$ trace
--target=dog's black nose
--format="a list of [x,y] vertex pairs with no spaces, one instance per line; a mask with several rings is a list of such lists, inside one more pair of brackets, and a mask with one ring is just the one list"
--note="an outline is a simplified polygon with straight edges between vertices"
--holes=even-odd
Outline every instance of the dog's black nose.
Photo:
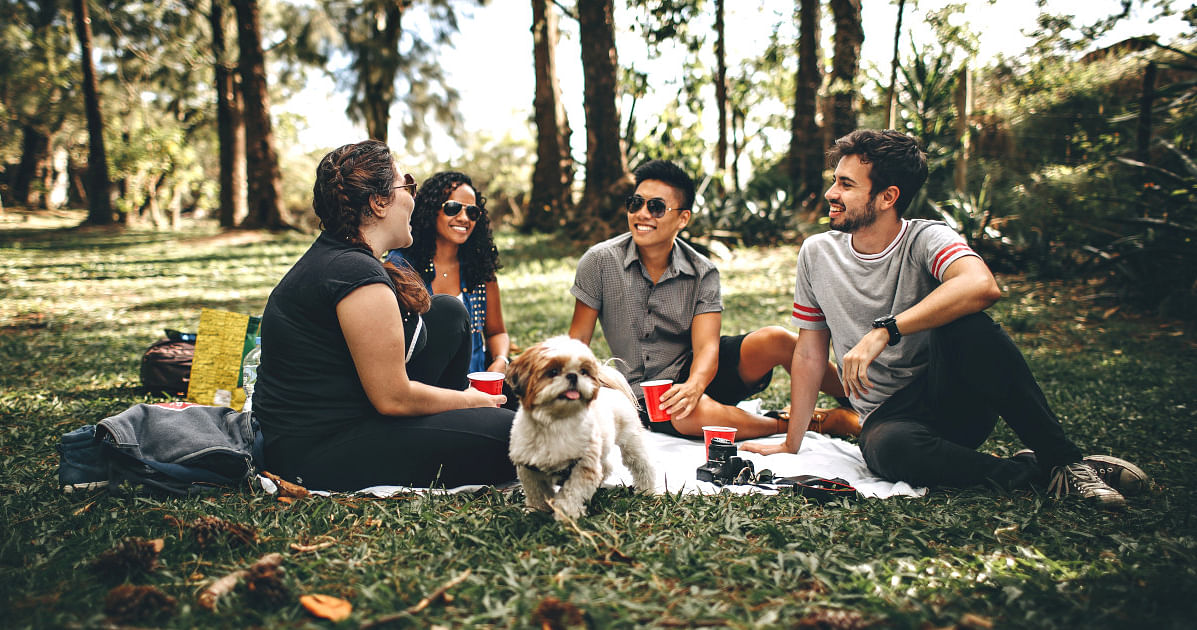
[[565,375],[567,379],[572,385],[576,385],[578,381],[578,375],[575,373],[569,373]]

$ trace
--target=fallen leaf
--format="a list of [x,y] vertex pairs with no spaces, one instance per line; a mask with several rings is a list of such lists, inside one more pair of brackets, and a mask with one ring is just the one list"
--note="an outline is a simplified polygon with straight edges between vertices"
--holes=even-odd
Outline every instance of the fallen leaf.
[[274,474],[267,471],[261,471],[261,474],[271,480],[277,486],[279,494],[280,500],[284,497],[291,498],[305,498],[309,496],[309,491],[302,486],[289,482]]
[[348,601],[331,596],[318,594],[300,596],[300,603],[311,614],[318,617],[328,619],[335,622],[339,622],[347,618],[352,613],[352,606]]
[[993,628],[994,624],[990,618],[972,613],[966,613],[961,616],[959,623],[962,627],[986,630]]
[[287,496],[279,496],[277,499],[278,502],[286,504],[292,504],[295,500],[294,498]]

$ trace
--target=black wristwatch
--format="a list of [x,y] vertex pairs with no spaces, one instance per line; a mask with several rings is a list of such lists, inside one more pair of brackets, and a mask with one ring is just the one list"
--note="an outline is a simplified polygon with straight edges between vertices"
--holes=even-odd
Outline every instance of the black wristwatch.
[[902,336],[898,328],[895,317],[891,316],[887,316],[875,319],[872,323],[872,328],[884,328],[888,331],[889,337],[888,346],[894,346],[899,342]]

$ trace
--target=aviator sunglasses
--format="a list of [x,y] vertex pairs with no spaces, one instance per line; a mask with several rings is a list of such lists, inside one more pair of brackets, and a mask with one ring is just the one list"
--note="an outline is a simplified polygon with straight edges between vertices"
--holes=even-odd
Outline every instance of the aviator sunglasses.
[[675,208],[668,208],[664,200],[660,198],[656,198],[646,199],[639,195],[635,194],[628,196],[625,200],[625,207],[629,213],[634,213],[647,203],[647,209],[651,216],[658,219],[663,218],[669,210],[679,210]]
[[464,209],[469,220],[473,221],[477,221],[483,211],[477,205],[469,205],[456,201],[446,201],[442,206],[442,211],[446,216],[451,217],[458,215]]

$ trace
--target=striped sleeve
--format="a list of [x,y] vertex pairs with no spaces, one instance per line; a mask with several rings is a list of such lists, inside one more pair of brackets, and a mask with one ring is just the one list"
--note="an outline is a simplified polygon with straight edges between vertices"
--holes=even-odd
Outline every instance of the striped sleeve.
[[936,229],[927,240],[927,247],[925,251],[928,263],[928,269],[937,281],[942,281],[944,271],[955,261],[966,256],[980,256],[964,242],[961,236],[945,225],[940,229]]
[[811,282],[809,259],[813,251],[810,245],[800,248],[796,272],[796,282],[791,319],[791,323],[801,329],[812,329],[819,330],[828,328],[825,315],[820,307]]

